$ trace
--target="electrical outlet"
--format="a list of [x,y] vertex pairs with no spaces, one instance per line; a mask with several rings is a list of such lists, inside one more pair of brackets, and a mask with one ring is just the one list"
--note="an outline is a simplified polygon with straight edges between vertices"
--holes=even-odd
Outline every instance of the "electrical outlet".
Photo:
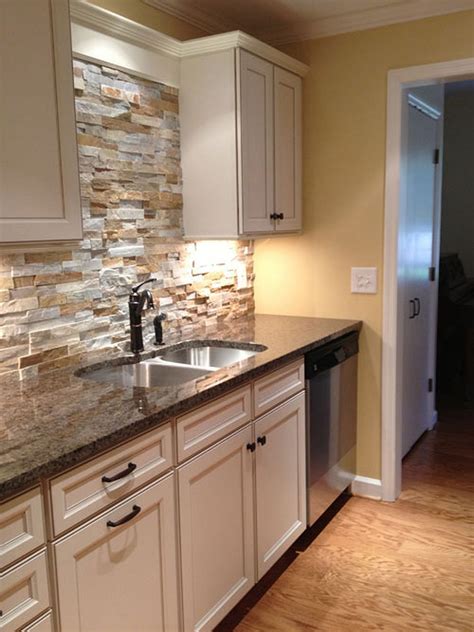
[[238,290],[247,288],[248,284],[246,266],[244,262],[240,262],[236,264],[237,288]]
[[357,267],[353,267],[351,270],[351,293],[358,293],[375,294],[377,291],[377,269],[374,267],[363,268]]

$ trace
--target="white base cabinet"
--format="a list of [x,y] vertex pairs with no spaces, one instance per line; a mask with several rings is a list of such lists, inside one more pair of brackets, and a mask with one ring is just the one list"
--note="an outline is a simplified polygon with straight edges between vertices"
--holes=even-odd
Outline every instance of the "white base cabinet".
[[60,630],[64,632],[179,632],[175,504],[174,499],[174,476],[172,474],[137,493],[58,542],[54,546],[57,576]]
[[178,470],[183,597],[184,632],[212,630],[304,531],[306,527],[305,402],[303,391],[255,421],[182,466]]
[[255,421],[256,453],[256,501],[257,523],[257,579],[261,578],[298,537],[302,534],[306,527],[306,497],[304,393],[301,393],[274,410]]
[[184,628],[186,632],[211,630],[238,602],[253,585],[255,580],[254,561],[254,527],[252,455],[247,445],[252,443],[252,431],[249,425],[178,469],[183,596]]

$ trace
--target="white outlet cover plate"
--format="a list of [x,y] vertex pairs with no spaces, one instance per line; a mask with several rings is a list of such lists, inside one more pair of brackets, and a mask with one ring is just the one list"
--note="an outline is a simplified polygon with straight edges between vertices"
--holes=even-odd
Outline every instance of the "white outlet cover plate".
[[358,293],[375,294],[377,291],[377,269],[374,267],[353,267],[351,270],[351,293]]

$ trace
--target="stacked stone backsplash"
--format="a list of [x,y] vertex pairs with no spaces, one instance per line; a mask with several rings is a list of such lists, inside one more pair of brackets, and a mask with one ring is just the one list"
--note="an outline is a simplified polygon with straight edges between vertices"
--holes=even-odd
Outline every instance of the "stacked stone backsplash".
[[[178,93],[176,89],[93,64],[75,61],[74,70],[84,238],[77,248],[66,250],[0,254],[0,373],[17,371],[22,378],[75,363],[93,350],[115,347],[125,349],[129,341],[127,297],[131,286],[152,276],[158,279],[152,288],[156,304],[168,315],[164,325],[166,340],[173,341],[187,337],[224,319],[232,319],[253,313],[253,242],[187,242],[183,240]],[[151,346],[153,311],[145,315],[145,339]],[[246,275],[246,283],[237,284],[238,271]]]

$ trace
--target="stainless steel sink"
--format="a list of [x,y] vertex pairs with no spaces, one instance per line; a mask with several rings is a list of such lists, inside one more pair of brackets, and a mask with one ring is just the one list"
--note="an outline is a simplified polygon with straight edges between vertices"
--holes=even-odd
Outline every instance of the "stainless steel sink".
[[133,364],[129,364],[114,366],[110,366],[85,373],[80,376],[97,381],[117,384],[122,386],[151,388],[149,387],[170,386],[179,385],[206,375],[213,371],[210,369],[198,368],[187,365],[184,366],[160,361],[156,359],[143,361]]
[[163,361],[188,365],[198,367],[214,369],[228,366],[254,356],[263,349],[253,350],[225,347],[223,346],[195,346],[168,352],[160,356]]
[[223,367],[229,366],[253,356],[267,348],[265,346],[252,343],[241,344],[239,349],[222,343],[203,345],[203,341],[199,343],[181,343],[178,348],[139,362],[119,361],[111,365],[81,370],[76,373],[79,377],[96,381],[116,384],[121,386],[150,388],[180,385],[207,375]]

